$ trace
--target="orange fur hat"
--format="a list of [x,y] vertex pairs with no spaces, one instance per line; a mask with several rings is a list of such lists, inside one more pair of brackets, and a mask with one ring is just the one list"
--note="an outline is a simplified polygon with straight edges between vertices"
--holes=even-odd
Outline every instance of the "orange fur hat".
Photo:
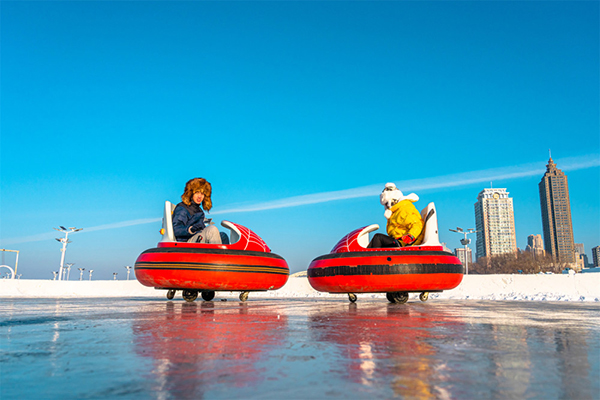
[[212,207],[211,195],[212,191],[212,187],[210,183],[203,178],[193,178],[187,182],[185,188],[184,192],[181,197],[181,200],[188,206],[192,204],[192,198],[194,194],[200,192],[204,194],[204,198],[202,202],[202,208],[208,212]]

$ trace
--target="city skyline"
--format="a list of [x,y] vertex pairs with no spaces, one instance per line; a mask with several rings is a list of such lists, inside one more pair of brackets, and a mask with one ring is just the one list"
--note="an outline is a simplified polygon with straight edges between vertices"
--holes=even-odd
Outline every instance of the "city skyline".
[[[539,234],[530,234],[527,239],[527,245],[523,250],[539,255],[549,254],[558,260],[567,262],[578,272],[589,266],[583,243],[574,243],[574,236],[571,218],[568,179],[565,173],[557,167],[551,156],[546,167],[546,171],[539,184],[543,236]],[[513,203],[506,188],[485,188],[479,193],[475,207],[475,225],[477,233],[476,250],[476,258],[487,257],[504,254],[520,250],[516,245],[516,238]],[[463,261],[465,257],[465,250],[456,248],[454,252]]]

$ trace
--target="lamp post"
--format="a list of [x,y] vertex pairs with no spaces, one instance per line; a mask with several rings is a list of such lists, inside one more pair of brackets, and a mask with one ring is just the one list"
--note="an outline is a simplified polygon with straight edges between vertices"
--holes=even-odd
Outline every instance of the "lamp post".
[[113,280],[116,280],[116,278],[118,274],[119,273],[113,273]]
[[58,271],[52,271],[53,276],[53,280],[56,280],[58,275]]
[[83,271],[86,269],[84,268],[78,268],[78,269],[80,272],[80,279],[78,280],[82,281]]
[[468,263],[469,259],[468,254],[468,245],[471,241],[471,239],[468,239],[467,236],[469,234],[478,232],[471,228],[470,228],[465,231],[461,228],[457,226],[456,230],[450,229],[449,230],[453,232],[460,233],[464,235],[464,238],[459,241],[465,246],[465,269],[467,276],[468,274]]
[[59,228],[52,228],[60,232],[65,232],[65,238],[57,238],[55,239],[63,244],[61,251],[62,252],[60,265],[58,277],[61,281],[63,278],[64,261],[65,257],[67,244],[72,242],[68,238],[69,233],[74,233],[82,230],[84,228],[79,228],[71,227],[67,229],[63,226],[59,226]]
[[67,266],[66,270],[67,280],[69,280],[70,276],[70,271],[71,267],[75,264],[73,263],[67,263],[66,266]]
[[129,280],[130,271],[132,267],[130,266],[125,266],[125,267],[127,270],[127,280]]
[[93,270],[89,270],[89,279],[91,282]]

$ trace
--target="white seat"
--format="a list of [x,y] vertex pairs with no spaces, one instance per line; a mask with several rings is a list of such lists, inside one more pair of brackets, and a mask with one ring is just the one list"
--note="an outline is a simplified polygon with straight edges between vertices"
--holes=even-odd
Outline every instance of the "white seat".
[[176,205],[175,205],[168,201],[165,201],[164,215],[162,222],[162,237],[161,242],[177,242],[175,237],[173,228],[172,215]]
[[434,203],[430,202],[421,212],[422,218],[424,222],[425,220],[423,241],[422,241],[421,245],[436,246],[440,246],[438,231],[437,212]]

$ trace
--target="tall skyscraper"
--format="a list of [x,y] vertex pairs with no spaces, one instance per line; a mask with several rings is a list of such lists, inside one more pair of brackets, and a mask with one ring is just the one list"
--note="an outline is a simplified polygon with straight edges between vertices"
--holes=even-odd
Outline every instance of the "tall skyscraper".
[[531,252],[536,256],[545,254],[542,236],[539,234],[535,234],[537,235],[529,235],[527,240],[528,244],[525,250],[529,252]]
[[477,235],[476,246],[476,255],[478,259],[481,257],[498,255],[517,251],[514,219],[513,202],[505,188],[501,189],[489,189],[485,189],[478,194],[478,201],[474,204]]
[[569,194],[567,177],[556,165],[550,157],[547,165],[547,169],[539,185],[543,229],[544,243],[545,250],[556,259],[569,263],[575,263],[575,253],[571,215]]

